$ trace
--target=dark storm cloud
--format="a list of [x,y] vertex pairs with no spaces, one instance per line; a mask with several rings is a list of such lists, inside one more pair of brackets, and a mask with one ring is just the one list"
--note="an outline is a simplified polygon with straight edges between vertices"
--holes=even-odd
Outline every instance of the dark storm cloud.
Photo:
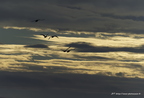
[[33,45],[27,45],[23,47],[35,48],[48,48],[48,46],[43,44],[37,44]]
[[[1,27],[6,26],[14,26],[33,27],[37,27],[42,29],[47,28],[57,29],[62,30],[66,30],[85,31],[106,32],[119,32],[123,31],[128,32],[133,32],[137,33],[137,31],[144,31],[143,27],[139,25],[144,25],[143,19],[144,15],[142,10],[144,7],[143,8],[144,1],[142,0],[137,0],[139,1],[133,0],[118,1],[112,0],[40,0],[42,1],[37,0],[33,1],[34,0],[17,0],[9,1],[11,0],[6,1],[2,0],[1,2],[0,0],[0,13],[2,13],[0,17],[0,25]],[[41,21],[37,23],[31,22],[33,20],[41,18],[39,19],[46,19],[43,21]]]
[[99,46],[95,46],[90,43],[82,42],[78,42],[74,43],[66,44],[66,46],[70,46],[75,48],[76,51],[81,52],[111,52],[122,51],[131,52],[140,53],[144,53],[144,45],[143,45],[139,47],[121,47],[123,48],[119,47],[111,47]]
[[110,13],[108,14],[101,14],[101,16],[106,17],[108,17],[116,19],[127,19],[137,21],[144,21],[144,16],[123,16],[111,14]]
[[[111,95],[109,95],[113,92],[136,92],[143,93],[144,80],[142,79],[132,79],[111,77],[103,76],[99,75],[95,75],[77,74],[55,74],[37,73],[26,73],[20,72],[22,73],[16,72],[15,73],[9,72],[1,72],[0,77],[0,87],[11,87],[11,89],[14,88],[37,88],[41,89],[41,88],[45,89],[47,88],[53,90],[51,89],[56,89],[60,91],[66,90],[69,91],[73,92],[73,95],[80,93],[81,96],[84,93],[94,97],[99,96],[102,98],[108,97],[106,98],[111,98]],[[143,95],[139,96],[137,97],[143,97]],[[84,97],[82,98],[88,98],[86,97],[88,96]],[[117,74],[120,75],[121,77],[121,74]],[[124,95],[123,98],[125,98],[125,97]],[[55,94],[57,93],[56,91]],[[64,93],[63,95],[65,95]]]
[[79,7],[69,6],[60,5],[58,6],[65,7],[71,9],[77,10],[81,10],[83,9]]
[[122,1],[108,0],[53,0],[54,2],[57,1],[58,4],[70,4],[71,5],[76,4],[74,5],[79,4],[91,4],[97,6],[101,6],[106,8],[109,7],[107,8],[119,7],[123,6],[124,7],[135,7],[139,6],[137,5],[138,3],[141,7],[143,5],[144,1],[140,0],[134,1],[136,0],[128,0]]

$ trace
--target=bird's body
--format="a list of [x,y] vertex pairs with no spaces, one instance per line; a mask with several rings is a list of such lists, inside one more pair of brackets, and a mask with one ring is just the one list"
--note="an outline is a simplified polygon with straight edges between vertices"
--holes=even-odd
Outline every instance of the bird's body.
[[36,19],[38,20],[33,20],[36,22],[37,22],[41,19]]
[[48,35],[49,34],[44,35],[46,34],[39,34],[42,35],[44,36],[45,39]]
[[69,47],[65,50],[63,50],[63,52],[67,52],[67,53],[71,51],[72,50],[67,50],[71,47]]
[[71,51],[72,50],[63,50],[63,52],[67,52],[67,53]]
[[48,39],[56,37],[58,38],[58,36],[57,35],[53,35],[48,38]]
[[45,19],[35,19],[37,20],[33,20],[32,22],[36,22],[44,20]]
[[68,50],[63,50],[63,52],[66,52]]
[[68,50],[66,51],[67,53],[71,51],[72,50]]

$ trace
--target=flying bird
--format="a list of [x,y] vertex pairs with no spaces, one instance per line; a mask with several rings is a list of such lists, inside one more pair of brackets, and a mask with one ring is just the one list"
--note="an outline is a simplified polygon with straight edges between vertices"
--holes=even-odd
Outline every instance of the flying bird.
[[58,36],[57,35],[53,35],[49,37],[48,40],[51,38],[57,37],[58,39]]
[[44,20],[45,19],[35,19],[37,20],[33,20],[32,22],[36,22]]
[[48,34],[44,35],[46,34],[39,34],[44,36],[44,38],[48,37]]
[[67,53],[71,51],[72,50],[68,50],[66,51]]
[[67,50],[71,48],[69,47],[65,50],[63,50],[63,52],[67,52],[67,53],[71,51],[72,50]]

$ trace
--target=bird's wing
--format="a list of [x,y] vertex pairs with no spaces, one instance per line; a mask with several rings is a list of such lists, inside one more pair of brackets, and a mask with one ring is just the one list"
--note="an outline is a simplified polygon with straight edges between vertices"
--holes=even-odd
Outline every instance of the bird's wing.
[[67,53],[71,51],[72,50],[68,50],[66,51]]
[[56,36],[55,34],[54,36],[58,38],[57,34]]
[[67,50],[71,47],[69,47],[65,50]]
[[66,52],[66,50],[61,50],[64,52]]

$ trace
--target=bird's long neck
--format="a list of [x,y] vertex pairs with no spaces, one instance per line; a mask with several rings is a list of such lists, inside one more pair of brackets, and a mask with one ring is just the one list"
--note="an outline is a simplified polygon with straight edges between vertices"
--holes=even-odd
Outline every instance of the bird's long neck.
[[67,50],[71,47],[69,47],[65,50]]

